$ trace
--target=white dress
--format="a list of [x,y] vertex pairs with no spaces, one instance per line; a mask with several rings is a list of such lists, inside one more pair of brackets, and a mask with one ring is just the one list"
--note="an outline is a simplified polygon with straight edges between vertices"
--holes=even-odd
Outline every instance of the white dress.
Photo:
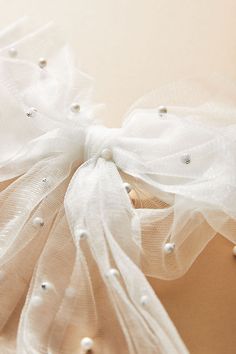
[[27,21],[23,18],[0,33],[0,181],[9,184],[0,194],[0,353],[35,354],[99,353],[104,354],[184,354],[188,351],[168,315],[147,280],[146,275],[171,280],[184,274],[209,241],[219,232],[235,243],[236,197],[236,85],[214,76],[208,81],[194,80],[170,85],[139,100],[125,116],[121,128],[106,128],[97,117],[98,106],[92,102],[92,79],[75,68],[71,51],[58,37],[51,24],[36,30],[27,27]]

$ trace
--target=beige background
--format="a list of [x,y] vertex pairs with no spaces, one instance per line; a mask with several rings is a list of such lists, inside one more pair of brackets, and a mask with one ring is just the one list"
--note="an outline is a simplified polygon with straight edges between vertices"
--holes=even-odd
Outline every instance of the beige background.
[[104,114],[106,121],[109,125],[119,125],[123,115],[130,104],[140,96],[150,90],[173,80],[190,76],[194,74],[206,74],[214,72],[222,73],[236,78],[236,26],[235,22],[236,6],[236,0],[68,0],[0,0],[0,25],[3,26],[23,15],[28,15],[37,21],[43,22],[53,20],[60,25],[65,36],[75,49],[82,68],[95,78],[96,84],[96,100],[106,103],[107,108]]
[[[3,26],[25,14],[42,23],[51,19],[58,23],[77,54],[82,68],[95,78],[96,86],[96,99],[108,105],[104,117],[110,126],[118,126],[127,108],[141,95],[168,82],[193,75],[206,75],[216,72],[227,75],[236,79],[236,0],[88,0],[33,0],[0,0],[0,25]],[[236,303],[235,260],[231,254],[232,245],[227,241],[219,237],[212,241],[188,273],[182,278],[173,282],[151,281],[171,316],[192,354],[234,354],[236,345]]]

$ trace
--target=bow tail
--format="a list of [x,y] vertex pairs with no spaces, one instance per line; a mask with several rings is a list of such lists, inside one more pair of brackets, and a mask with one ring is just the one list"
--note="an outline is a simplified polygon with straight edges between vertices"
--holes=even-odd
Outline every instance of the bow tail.
[[0,299],[1,306],[0,317],[0,325],[2,332],[7,334],[0,340],[0,351],[12,345],[12,341],[13,337],[9,338],[9,333],[15,331],[17,326],[19,315],[17,312],[22,310],[23,304],[35,266],[51,230],[55,216],[63,202],[65,191],[67,187],[71,168],[67,158],[60,156],[55,156],[49,159],[42,160],[34,166],[25,174],[9,185],[0,195],[0,204],[1,208],[0,223]]
[[[125,189],[117,169],[113,162],[99,158],[98,160],[92,159],[81,166],[74,176],[67,191],[65,199],[65,208],[68,221],[77,249],[77,254],[83,254],[87,267],[87,273],[79,274],[79,278],[90,277],[92,286],[89,290],[94,292],[93,301],[83,304],[89,307],[93,306],[93,311],[96,316],[96,326],[91,321],[91,327],[88,326],[86,336],[95,338],[95,345],[99,346],[105,354],[109,352],[109,334],[113,328],[112,342],[110,341],[110,352],[114,350],[117,341],[117,354],[122,342],[126,351],[133,354],[182,353],[188,353],[174,326],[139,267],[139,261],[140,251],[135,240],[138,230],[135,210]],[[78,287],[78,297],[83,297],[84,287]],[[105,300],[106,305],[101,308],[101,302]],[[116,330],[114,334],[114,322]]]
[[[55,218],[54,223],[39,259],[32,278],[29,290],[20,320],[17,336],[17,353],[22,354],[29,354],[48,353],[50,333],[55,317],[61,306],[73,267],[75,256],[75,251],[74,246],[67,223],[62,202],[60,210]],[[58,338],[58,346],[61,342],[61,333],[62,332],[58,331],[57,340]],[[61,351],[53,350],[49,353],[58,353]],[[67,316],[64,312],[64,319],[66,323]],[[60,328],[60,321],[57,327]],[[68,297],[68,300],[73,300]]]

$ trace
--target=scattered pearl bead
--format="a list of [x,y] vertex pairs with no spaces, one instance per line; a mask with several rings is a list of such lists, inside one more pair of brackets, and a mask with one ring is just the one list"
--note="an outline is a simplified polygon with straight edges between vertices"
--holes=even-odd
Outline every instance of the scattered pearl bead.
[[130,184],[126,182],[124,182],[123,185],[127,192],[128,193],[130,193],[132,189],[132,188]]
[[236,256],[236,245],[235,245],[232,250],[233,255]]
[[190,164],[191,160],[191,156],[188,154],[185,155],[181,157],[181,161],[186,164]]
[[164,106],[159,106],[158,109],[159,116],[162,117],[167,114],[167,108]]
[[114,268],[110,268],[107,274],[109,276],[119,276],[119,271],[118,270]]
[[111,160],[112,158],[112,153],[111,149],[106,148],[104,149],[103,149],[100,156],[106,160]]
[[149,301],[149,297],[146,295],[142,295],[140,299],[140,302],[142,306],[148,305],[147,304]]
[[49,282],[43,282],[41,285],[41,289],[44,290],[48,290],[53,289],[53,284]]
[[65,296],[69,297],[70,298],[74,298],[76,295],[76,290],[74,288],[70,287],[68,287],[65,291]]
[[71,107],[70,108],[73,113],[77,113],[80,112],[80,105],[77,103],[72,103]]
[[44,226],[44,220],[40,217],[35,217],[33,220],[33,225],[36,227],[40,227]]
[[165,253],[168,254],[173,253],[173,252],[175,248],[175,244],[173,243],[166,243],[163,248]]
[[87,351],[91,350],[94,344],[94,342],[91,338],[87,337],[85,337],[81,340],[80,344],[82,349],[86,351]]
[[2,270],[0,270],[0,281],[2,281],[5,277],[5,272]]
[[10,48],[9,48],[8,52],[10,57],[11,56],[13,58],[15,58],[16,57],[18,53],[16,49],[17,48],[12,47]]
[[44,68],[46,67],[47,63],[46,59],[42,58],[40,58],[38,63],[39,67],[43,69]]
[[43,304],[43,300],[42,297],[36,295],[34,296],[33,296],[31,300],[33,305],[37,307],[42,305]]
[[35,116],[37,112],[37,109],[33,107],[32,107],[26,112],[26,116],[29,118],[31,118]]
[[88,237],[88,233],[87,230],[83,229],[78,229],[76,228],[74,232],[75,233],[75,237],[80,240],[85,239]]
[[48,188],[49,187],[50,187],[52,181],[51,177],[45,177],[42,179],[42,184],[43,182],[44,186]]

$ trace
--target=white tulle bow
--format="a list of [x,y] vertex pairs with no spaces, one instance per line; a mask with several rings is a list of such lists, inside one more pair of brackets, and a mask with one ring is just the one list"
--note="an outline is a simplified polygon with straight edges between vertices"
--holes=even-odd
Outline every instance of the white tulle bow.
[[[91,102],[91,78],[75,69],[71,54],[67,47],[59,45],[49,27],[29,33],[18,39],[17,28],[23,26],[20,21],[0,34],[1,53],[0,66],[0,152],[0,181],[15,179],[1,194],[0,239],[0,267],[5,276],[5,286],[0,288],[0,304],[7,303],[0,317],[1,329],[5,326],[20,299],[25,298],[15,336],[17,353],[72,353],[76,346],[68,338],[92,337],[95,343],[94,352],[103,353],[122,353],[139,354],[175,353],[183,354],[187,351],[174,326],[149,284],[145,275],[171,279],[184,274],[211,238],[218,232],[235,242],[234,224],[236,216],[235,197],[236,174],[235,155],[236,142],[235,109],[228,98],[236,99],[234,85],[224,83],[228,101],[219,92],[219,79],[211,79],[212,86],[206,90],[198,83],[179,83],[148,95],[131,108],[120,128],[108,128],[95,119],[96,111]],[[37,63],[42,56],[48,63],[43,70]],[[75,102],[80,104],[80,112],[73,112],[70,106]],[[167,113],[160,115],[159,104],[167,104]],[[173,252],[165,253],[166,243],[174,245]],[[131,198],[123,183],[129,183],[132,190]],[[43,287],[47,291],[42,294],[42,283],[51,284]],[[15,286],[10,299],[9,295],[14,281]],[[3,348],[9,348],[9,342],[3,342]],[[33,107],[34,115],[27,114]],[[12,58],[13,51],[17,56]]]

